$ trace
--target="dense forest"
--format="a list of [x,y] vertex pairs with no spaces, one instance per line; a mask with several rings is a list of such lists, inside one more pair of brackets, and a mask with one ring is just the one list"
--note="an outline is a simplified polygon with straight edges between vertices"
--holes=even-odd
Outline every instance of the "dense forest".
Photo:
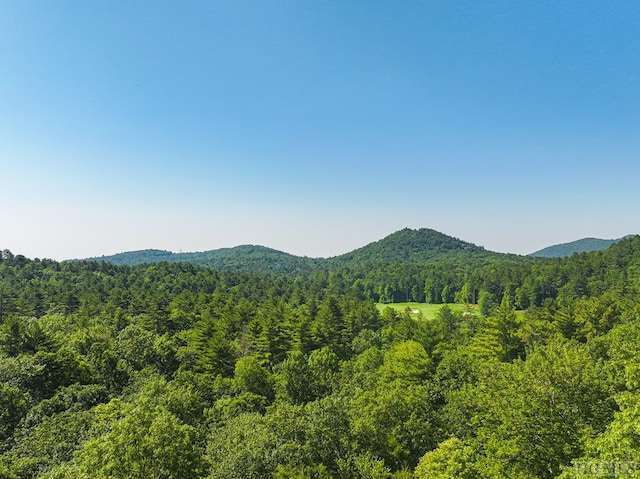
[[575,241],[550,246],[532,253],[528,256],[536,257],[553,258],[569,257],[575,253],[579,253],[606,250],[606,249],[613,244],[618,242],[624,238],[613,239],[583,238]]
[[[522,479],[640,476],[640,236],[627,238],[603,251],[578,254],[562,259],[536,259],[488,252],[476,246],[424,230],[406,230],[345,256],[291,267],[277,253],[252,250],[246,265],[239,255],[226,267],[168,261],[122,266],[103,261],[59,262],[26,258],[6,250],[0,255],[0,479],[42,478],[377,479],[517,478]],[[467,311],[455,313],[444,303],[435,319],[376,307],[376,302],[468,303]]]

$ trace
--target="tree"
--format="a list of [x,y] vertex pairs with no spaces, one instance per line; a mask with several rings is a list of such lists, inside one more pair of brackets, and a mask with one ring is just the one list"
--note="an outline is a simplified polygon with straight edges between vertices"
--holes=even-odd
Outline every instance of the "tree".
[[453,437],[439,444],[437,448],[428,452],[421,458],[419,463],[415,470],[415,479],[475,479],[478,475],[474,468],[474,456],[472,448],[466,445],[459,439]]
[[453,302],[454,298],[454,293],[451,288],[448,284],[443,287],[443,288],[441,292],[441,299],[443,303],[449,303]]
[[330,346],[337,352],[341,352],[344,348],[340,340],[345,326],[344,319],[344,314],[336,296],[329,296],[321,305],[313,325],[312,331],[314,340],[318,346]]
[[27,407],[27,398],[21,393],[19,389],[8,384],[0,382],[0,447],[2,442],[11,436],[14,430],[26,413]]
[[152,398],[139,397],[135,404],[125,403],[119,400],[114,400],[107,404],[96,409],[96,415],[103,424],[104,433],[90,439],[75,453],[72,461],[51,472],[51,478],[74,476],[79,479],[99,478],[120,479],[195,479],[201,477],[205,469],[205,464],[196,437],[195,429],[181,422],[163,406],[156,404]]
[[486,317],[490,315],[493,309],[498,305],[497,300],[494,294],[485,290],[479,291],[478,304],[481,314]]
[[474,343],[473,348],[481,357],[494,358],[500,361],[511,361],[524,355],[524,345],[518,332],[520,325],[516,313],[509,296],[505,294],[499,307],[495,308],[490,317],[486,318],[480,332],[473,339]]
[[243,391],[262,396],[271,400],[273,399],[274,394],[269,373],[254,357],[248,356],[240,359],[236,362],[235,369],[234,380],[237,387]]
[[[587,444],[587,453],[578,462],[595,462],[600,461],[604,462],[625,464],[629,467],[633,467],[630,472],[637,471],[637,466],[640,461],[640,394],[626,393],[618,396],[617,400],[620,410],[616,412],[613,420],[607,427],[605,431]],[[566,477],[575,477],[568,473]]]
[[87,437],[93,420],[93,414],[87,410],[77,411],[68,410],[39,418],[39,422],[27,427],[22,427],[16,430],[13,447],[0,457],[0,477],[19,478],[46,477],[46,473],[60,468],[66,462],[71,460],[74,452]]
[[584,346],[555,337],[551,342],[532,351],[525,361],[517,360],[511,363],[495,363],[486,365],[483,377],[474,385],[469,385],[449,395],[445,410],[452,433],[474,449],[476,469],[484,473],[483,477],[516,477],[546,479],[554,479],[571,460],[581,455],[585,448],[585,440],[595,433],[604,429],[612,417],[614,406],[609,398],[609,389],[602,366],[592,358]]
[[210,478],[239,479],[261,479],[269,477],[276,468],[276,464],[273,452],[275,446],[272,433],[262,415],[254,413],[245,413],[229,419],[225,424],[218,428],[213,429],[207,440],[207,456],[211,464],[211,473]]
[[300,466],[282,465],[278,465],[277,469],[273,475],[273,479],[332,479],[332,477],[325,466],[320,464],[311,466],[305,465]]
[[370,453],[364,453],[351,456],[345,460],[338,461],[339,469],[339,476],[343,478],[356,479],[391,479],[392,475],[390,469],[385,466],[383,461]]
[[327,347],[312,351],[307,361],[311,375],[313,392],[316,398],[326,396],[338,389],[339,383],[339,378],[340,360],[333,350]]
[[426,386],[398,381],[380,383],[374,390],[358,392],[351,402],[350,412],[353,432],[359,450],[367,451],[378,456],[384,460],[386,466],[394,470],[406,468],[413,469],[424,452],[436,446],[438,438],[438,428],[431,391]]
[[472,293],[472,287],[468,281],[463,284],[463,285],[461,290],[457,293],[455,298],[456,302],[460,303],[464,303],[466,304],[475,302]]
[[313,400],[315,394],[311,370],[305,357],[300,351],[293,351],[285,361],[280,366],[280,371],[277,377],[279,386],[280,394],[293,404],[302,404],[307,402]]
[[420,384],[429,376],[432,371],[432,362],[427,352],[421,344],[413,340],[409,340],[395,345],[385,354],[384,362],[380,370],[380,375],[383,381],[392,382],[396,380],[409,383]]

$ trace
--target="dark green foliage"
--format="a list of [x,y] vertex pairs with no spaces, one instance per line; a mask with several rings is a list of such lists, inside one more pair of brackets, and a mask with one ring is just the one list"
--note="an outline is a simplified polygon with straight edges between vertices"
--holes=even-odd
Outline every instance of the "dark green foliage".
[[159,250],[145,250],[121,253],[115,255],[89,258],[85,261],[107,262],[122,266],[130,266],[165,262],[170,263],[187,263],[210,266],[217,269],[235,271],[256,271],[280,273],[287,273],[298,272],[311,269],[319,262],[315,259],[295,256],[266,247],[253,245],[242,245],[231,248],[227,248],[195,253],[175,253]]
[[27,399],[19,389],[6,383],[0,383],[0,445],[12,435],[14,430],[21,420],[26,412],[27,408]]
[[553,258],[568,257],[576,253],[581,253],[605,250],[613,244],[619,242],[623,238],[617,239],[609,239],[586,238],[566,243],[550,246],[530,254],[529,256],[545,258]]
[[[571,464],[579,460],[638,460],[638,402],[640,394],[640,237],[628,238],[603,251],[557,260],[538,260],[493,254],[428,230],[404,230],[353,255],[281,274],[223,271],[191,264],[166,262],[139,266],[117,266],[104,262],[61,263],[31,260],[3,252],[0,264],[0,477],[26,479],[97,478],[335,478],[339,479],[460,478],[507,478],[546,479],[572,476]],[[457,300],[470,305],[464,313],[443,306],[433,320],[388,308],[380,314],[372,301],[380,299]]]
[[505,295],[502,300],[501,305],[493,309],[492,313],[481,322],[479,331],[474,337],[471,347],[474,352],[485,359],[496,359],[500,361],[511,361],[524,355],[524,344],[519,333],[520,327],[520,322],[517,317],[515,310],[508,295]]
[[426,228],[415,230],[405,228],[380,240],[346,254],[330,259],[334,263],[399,263],[422,262],[435,259],[442,256],[459,253],[468,254],[491,254],[480,247]]
[[128,266],[164,262],[176,263],[180,262],[211,266],[217,269],[251,271],[266,271],[282,273],[298,272],[317,267],[334,267],[351,263],[387,263],[425,261],[453,253],[473,253],[490,254],[480,247],[426,228],[417,230],[406,228],[380,240],[346,254],[326,260],[295,256],[262,246],[246,245],[197,253],[175,253],[159,250],[144,250],[86,259],[89,261],[99,261]]

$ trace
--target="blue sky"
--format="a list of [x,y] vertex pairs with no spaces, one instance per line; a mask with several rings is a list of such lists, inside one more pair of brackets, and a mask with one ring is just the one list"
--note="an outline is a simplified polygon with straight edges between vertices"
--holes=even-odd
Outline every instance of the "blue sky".
[[3,205],[0,246],[31,257],[74,258],[147,248],[196,251],[253,243],[307,256],[332,256],[359,247],[404,227],[429,227],[500,252],[528,253],[548,245],[589,236],[613,238],[640,231],[640,3],[633,1],[353,1],[76,1],[36,1],[0,1],[0,199]]

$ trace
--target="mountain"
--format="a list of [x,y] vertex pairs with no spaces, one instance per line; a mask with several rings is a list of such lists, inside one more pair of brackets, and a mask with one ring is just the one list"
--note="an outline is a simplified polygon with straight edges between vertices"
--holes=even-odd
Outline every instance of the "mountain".
[[446,257],[458,256],[491,255],[498,254],[489,252],[481,247],[444,234],[434,230],[425,228],[415,230],[406,228],[377,241],[348,253],[329,259],[329,263],[342,265],[352,263],[360,264],[365,263],[390,263],[425,262]]
[[202,252],[182,253],[174,253],[167,251],[152,249],[121,253],[109,256],[89,258],[82,261],[94,261],[107,262],[119,265],[132,265],[165,262],[174,263],[181,262],[202,265],[211,266],[217,269],[235,271],[263,271],[283,273],[310,270],[318,260],[305,257],[300,257],[262,246],[254,245],[242,245],[230,248],[224,248]]
[[262,246],[246,245],[194,253],[174,253],[167,251],[153,249],[121,253],[115,255],[90,258],[85,260],[108,262],[119,265],[132,265],[163,262],[184,262],[201,265],[205,265],[224,270],[285,273],[310,271],[317,268],[334,268],[367,264],[396,263],[418,263],[448,258],[496,256],[501,254],[487,251],[481,247],[427,228],[415,230],[406,228],[377,241],[348,253],[330,258],[316,258],[300,257]]
[[166,261],[172,261],[173,253],[169,251],[153,249],[144,250],[121,253],[113,255],[97,257],[86,259],[88,261],[98,261],[111,263],[117,265],[133,265],[155,263]]
[[585,238],[571,242],[550,246],[530,254],[528,256],[543,258],[554,258],[567,257],[577,253],[597,251],[605,250],[614,244],[630,236],[626,236],[624,238],[612,239]]

